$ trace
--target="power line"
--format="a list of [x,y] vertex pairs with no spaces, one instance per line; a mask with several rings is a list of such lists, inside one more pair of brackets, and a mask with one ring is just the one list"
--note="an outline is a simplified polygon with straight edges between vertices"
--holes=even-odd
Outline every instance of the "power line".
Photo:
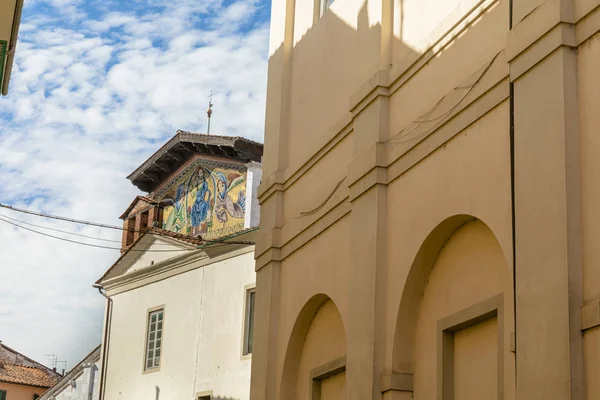
[[111,229],[132,232],[141,232],[134,230],[125,228],[112,225],[103,224],[89,221],[75,219],[53,215],[22,209],[8,205],[0,203],[0,208],[5,208],[14,211],[27,214],[45,218],[60,220],[78,224],[94,226],[109,229]]
[[77,236],[81,237],[95,240],[100,241],[117,243],[121,243],[121,241],[117,240],[105,239],[72,232],[67,231],[49,227],[35,224],[20,220],[13,218],[3,214],[0,214],[0,218],[1,217],[11,220],[18,223],[39,228],[62,233],[69,235]]
[[[105,249],[116,250],[122,250],[118,247],[113,247],[93,244],[84,242],[77,241],[57,236],[34,230],[10,221],[0,217],[0,221],[2,221],[9,224],[31,232],[44,236],[68,242],[85,246]],[[190,251],[194,249],[183,249],[173,250],[169,249],[165,250],[143,250],[129,249],[129,251],[150,252],[175,252]]]
[[[23,209],[0,203],[0,208],[5,208],[13,211],[36,216],[46,218],[64,221],[79,224],[130,232],[135,233],[143,233],[147,231],[146,229],[140,230],[130,229],[88,221],[75,219],[59,216]],[[249,245],[253,245],[255,242],[241,241],[224,241],[227,239],[205,240],[200,237],[201,240],[207,244],[214,243],[240,244]],[[5,216],[7,218],[15,220],[22,223],[46,229],[49,229],[68,234],[74,234],[74,233],[38,226],[21,221]],[[171,237],[155,231],[153,233],[163,237]],[[20,226],[22,228],[44,235],[42,232],[40,232]],[[81,242],[82,244],[101,248],[104,246],[93,245]],[[4,220],[3,221],[19,227],[20,225]],[[62,240],[72,241],[61,237],[54,237]],[[89,237],[88,238],[99,240],[109,240]],[[45,234],[48,236],[53,237],[55,236]],[[161,250],[157,250],[159,253]],[[110,248],[105,246],[103,247]]]

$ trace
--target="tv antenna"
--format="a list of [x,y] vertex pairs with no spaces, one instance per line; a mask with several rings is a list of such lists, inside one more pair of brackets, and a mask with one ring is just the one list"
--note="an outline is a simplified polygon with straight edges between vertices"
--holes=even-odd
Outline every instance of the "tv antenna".
[[56,368],[58,361],[58,357],[54,354],[46,354],[43,356],[49,357],[48,364],[49,364],[51,368]]

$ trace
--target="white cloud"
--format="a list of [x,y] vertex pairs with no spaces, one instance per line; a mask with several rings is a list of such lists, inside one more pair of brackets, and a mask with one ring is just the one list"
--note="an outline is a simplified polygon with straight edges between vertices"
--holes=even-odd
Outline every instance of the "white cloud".
[[[212,132],[243,136],[262,141],[266,81],[267,27],[264,22],[246,33],[241,28],[257,7],[254,1],[240,1],[223,8],[221,2],[208,0],[134,1],[137,11],[118,10],[111,6],[122,3],[101,2],[106,11],[73,27],[50,14],[40,18],[31,11],[42,4],[55,7],[71,21],[90,14],[81,1],[63,0],[37,0],[27,4],[20,36],[9,96],[0,100],[0,202],[60,215],[118,225],[117,218],[136,194],[136,189],[124,178],[178,130],[204,131],[208,93],[215,90]],[[0,222],[0,299],[0,340],[44,362],[44,354],[55,353],[73,365],[99,342],[104,301],[90,286],[118,256],[118,251],[95,249],[60,242],[17,229]],[[32,222],[113,240],[120,240],[120,232],[29,218],[0,209],[0,213]],[[226,26],[213,22],[227,20]]]

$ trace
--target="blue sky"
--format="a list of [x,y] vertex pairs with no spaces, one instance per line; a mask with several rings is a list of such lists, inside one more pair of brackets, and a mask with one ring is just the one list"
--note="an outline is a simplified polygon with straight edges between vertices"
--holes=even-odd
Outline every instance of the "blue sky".
[[[219,1],[215,0],[28,0],[25,4],[11,83],[8,97],[0,98],[0,202],[53,214],[111,224],[120,224],[118,217],[138,192],[125,177],[178,130],[204,132],[208,97],[211,90],[215,92],[211,132],[220,134],[239,135],[261,141],[263,137],[270,3],[264,0]],[[48,361],[44,354],[55,354],[71,367],[100,342],[104,300],[91,286],[119,255],[118,251],[97,249],[57,241],[15,228],[0,221],[0,341],[42,362]],[[120,240],[120,232],[28,217],[0,208],[0,215],[109,240]],[[117,243],[88,241],[97,244]]]

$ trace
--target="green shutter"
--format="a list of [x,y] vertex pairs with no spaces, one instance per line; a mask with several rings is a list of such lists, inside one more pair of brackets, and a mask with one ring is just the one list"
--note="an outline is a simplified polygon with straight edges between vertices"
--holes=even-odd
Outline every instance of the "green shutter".
[[0,400],[6,400],[6,396],[7,392],[4,390],[0,390]]
[[[5,70],[6,58],[8,47],[8,42],[4,40],[0,40],[0,92],[2,92],[3,88],[2,86],[4,81],[4,74]],[[5,391],[3,395],[0,391],[0,400],[5,400],[6,395],[5,397],[6,392]]]

